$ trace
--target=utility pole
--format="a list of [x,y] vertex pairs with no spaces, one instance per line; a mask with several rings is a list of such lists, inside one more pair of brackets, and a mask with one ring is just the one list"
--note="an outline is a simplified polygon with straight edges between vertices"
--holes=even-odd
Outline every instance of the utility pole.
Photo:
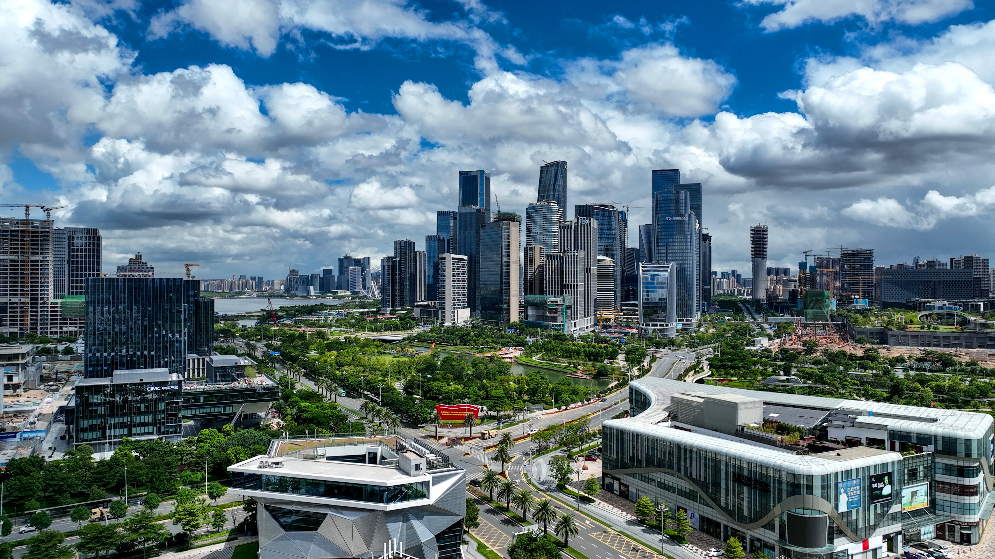
[[[127,468],[127,464],[125,462],[124,466],[124,470],[125,492],[125,501],[126,505],[129,505],[128,492]],[[3,513],[1,512],[0,512],[1,515]]]

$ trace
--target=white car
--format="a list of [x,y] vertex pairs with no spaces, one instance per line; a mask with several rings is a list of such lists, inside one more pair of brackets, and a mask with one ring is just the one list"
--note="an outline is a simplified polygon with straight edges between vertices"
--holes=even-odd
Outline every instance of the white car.
[[721,557],[724,553],[724,552],[718,549],[713,547],[714,548],[710,548],[707,552],[708,557]]
[[27,533],[37,531],[37,528],[33,526],[29,525],[25,525],[19,529],[18,533],[22,533],[20,534]]

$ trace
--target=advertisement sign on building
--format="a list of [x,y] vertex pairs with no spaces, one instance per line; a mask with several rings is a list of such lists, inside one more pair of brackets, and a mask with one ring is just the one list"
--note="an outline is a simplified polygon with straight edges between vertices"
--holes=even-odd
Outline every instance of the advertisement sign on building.
[[699,518],[698,514],[694,511],[688,511],[687,514],[689,520],[692,528],[698,531],[699,527]]
[[889,502],[893,500],[893,490],[892,485],[893,475],[890,471],[885,473],[869,475],[869,498],[870,504],[875,504]]
[[908,511],[929,507],[929,483],[923,483],[906,487],[902,489],[902,511]]
[[928,540],[935,539],[935,525],[928,525],[920,528],[920,540]]
[[838,495],[837,512],[844,512],[857,509],[861,507],[861,478],[838,482]]
[[436,410],[441,421],[461,421],[465,420],[467,413],[472,414],[475,419],[479,419],[479,406],[463,404],[457,405],[436,405]]

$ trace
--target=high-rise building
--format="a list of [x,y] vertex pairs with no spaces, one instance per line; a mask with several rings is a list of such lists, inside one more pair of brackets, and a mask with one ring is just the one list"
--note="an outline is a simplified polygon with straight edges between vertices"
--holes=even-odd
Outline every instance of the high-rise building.
[[597,276],[596,309],[599,311],[614,311],[619,305],[616,295],[620,290],[616,289],[617,266],[614,260],[605,256],[599,255],[597,261]]
[[336,290],[337,288],[335,273],[335,269],[330,267],[323,267],[321,270],[321,278],[320,291],[327,293]]
[[47,335],[49,331],[50,302],[53,296],[52,273],[53,241],[53,221],[49,219],[26,219],[0,218],[0,298],[0,333],[12,336],[21,336],[29,332]]
[[991,292],[991,284],[989,280],[989,259],[980,256],[976,254],[954,257],[950,258],[950,269],[966,269],[973,270],[974,284],[974,297],[977,299],[988,299]]
[[701,238],[701,286],[702,294],[701,298],[703,304],[709,304],[712,300],[712,289],[711,285],[712,271],[712,260],[711,256],[712,244],[712,236],[708,233],[702,233]]
[[562,219],[567,219],[568,206],[567,205],[567,161],[554,161],[543,165],[540,169],[537,202],[552,201],[556,203],[563,213]]
[[640,258],[639,262],[655,262],[653,251],[654,240],[655,236],[653,224],[645,224],[639,226],[638,230],[639,236],[639,246]]
[[446,248],[440,254],[447,252],[455,252],[457,244],[458,211],[444,210],[446,211],[437,211],[437,218],[436,235],[437,235],[447,240]]
[[398,292],[401,283],[398,277],[398,270],[399,268],[396,257],[390,256],[381,258],[380,284],[381,306],[384,312],[388,312],[392,309],[400,307],[401,296]]
[[214,324],[213,299],[200,297],[199,281],[179,278],[141,278],[102,277],[88,279],[84,303],[86,341],[84,353],[84,377],[89,378],[108,378],[117,370],[157,369],[163,368],[182,377],[188,352],[206,356],[213,350]]
[[842,248],[840,259],[840,294],[839,299],[847,304],[857,300],[873,299],[874,289],[874,249],[850,249]]
[[418,298],[418,259],[413,241],[405,239],[394,240],[394,268],[391,280],[396,283],[391,288],[391,292],[395,298],[389,308],[413,307]]
[[133,258],[129,258],[127,265],[117,265],[117,277],[128,277],[149,278],[154,277],[154,267],[142,260],[142,253],[138,252]]
[[694,207],[700,212],[701,200],[701,184],[680,184],[680,172],[676,169],[652,171],[652,206],[654,239],[653,252],[654,263],[675,263],[674,278],[677,284],[677,313],[678,321],[685,324],[695,324],[700,314],[701,288],[700,272],[701,228],[698,215],[693,212]]
[[766,297],[766,292],[767,280],[766,276],[768,245],[768,226],[764,224],[759,224],[750,228],[751,253],[753,281],[752,298],[755,300],[764,300]]
[[364,286],[367,282],[366,276],[364,273],[364,268],[361,266],[350,266],[347,270],[347,279],[346,288],[351,292],[362,291],[364,290]]
[[548,256],[546,276],[547,295],[569,295],[572,303],[569,314],[571,320],[566,331],[573,332],[589,331],[595,324],[595,311],[598,273],[597,260],[598,222],[594,218],[578,217],[571,221],[565,221],[560,224],[560,251],[562,255],[561,274],[562,288],[557,292],[549,291],[551,280],[555,281],[555,276],[549,269],[549,261]]
[[440,257],[438,264],[439,275],[438,290],[438,305],[443,325],[457,325],[462,324],[470,318],[467,295],[468,266],[466,256],[447,253],[443,253]]
[[622,282],[624,274],[623,262],[627,243],[628,228],[626,212],[606,204],[575,205],[575,216],[580,217],[586,217],[596,219],[598,226],[598,255],[607,257],[615,263],[614,294],[613,298],[616,304],[622,300]]
[[99,229],[78,227],[54,228],[52,270],[53,298],[61,298],[67,295],[80,296],[85,294],[85,279],[92,277],[100,277],[102,270],[102,239]]
[[428,264],[426,251],[415,251],[415,268],[416,272],[415,285],[415,295],[414,302],[429,301],[427,294],[427,286]]
[[638,293],[640,331],[644,334],[653,334],[664,337],[674,337],[676,333],[676,327],[678,319],[676,302],[677,296],[677,285],[674,279],[674,272],[676,267],[675,263],[640,263],[638,272],[639,278]]
[[545,295],[545,259],[546,253],[544,247],[540,245],[526,245],[524,248],[524,257],[523,272],[524,276],[523,285],[524,295]]
[[490,221],[489,213],[486,209],[466,206],[460,206],[457,224],[458,228],[456,253],[468,257],[468,303],[472,314],[477,314],[479,301],[477,290],[480,262],[480,232],[482,227]]
[[284,292],[290,295],[304,294],[301,293],[304,283],[300,275],[299,269],[290,268],[284,284]]
[[622,295],[619,304],[638,301],[638,266],[641,261],[640,250],[634,247],[626,247],[625,256],[623,266],[623,272]]
[[371,266],[369,257],[358,258],[347,254],[338,258],[337,275],[336,281],[338,290],[350,290],[349,282],[348,267],[357,266],[361,268],[361,274],[363,278],[363,284],[361,289],[365,289],[369,287],[368,278]]
[[479,318],[486,323],[506,324],[519,321],[519,289],[521,217],[516,213],[500,212],[495,215],[495,221],[485,224],[480,231],[480,270],[478,280]]
[[542,246],[546,253],[558,252],[559,248],[559,224],[563,219],[563,210],[553,201],[543,201],[527,205],[526,211],[526,221],[525,246]]
[[488,222],[489,220],[491,207],[490,202],[491,197],[490,190],[490,175],[481,169],[476,171],[459,171],[459,207],[471,207],[483,209],[488,213]]
[[[438,262],[441,255],[447,253],[451,253],[455,250],[455,246],[450,247],[451,240],[440,234],[426,236],[426,292],[427,300],[432,301],[437,300],[438,290]],[[453,223],[455,226],[455,219]]]

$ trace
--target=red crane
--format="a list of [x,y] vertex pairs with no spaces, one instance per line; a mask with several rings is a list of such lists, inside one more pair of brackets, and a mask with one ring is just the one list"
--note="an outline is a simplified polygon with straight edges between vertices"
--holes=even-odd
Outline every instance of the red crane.
[[268,307],[267,307],[271,314],[271,317],[273,321],[274,325],[278,326],[278,322],[272,302],[270,298],[268,298]]

